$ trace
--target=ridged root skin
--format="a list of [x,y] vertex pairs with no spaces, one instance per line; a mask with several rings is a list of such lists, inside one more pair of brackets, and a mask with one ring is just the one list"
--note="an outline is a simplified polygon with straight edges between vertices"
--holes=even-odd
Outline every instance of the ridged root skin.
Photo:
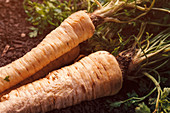
[[46,76],[47,74],[55,69],[61,68],[61,67],[69,64],[75,60],[79,54],[80,50],[80,47],[78,46],[74,48],[65,54],[55,60],[51,62],[46,66],[31,76],[26,79],[22,81],[16,85],[6,90],[1,93],[0,92],[0,97],[1,97],[6,94],[10,92],[10,91],[19,87],[23,85],[25,85],[41,78]]
[[[71,15],[61,23],[61,25],[54,30],[45,37],[40,44],[22,57],[15,61],[5,66],[0,68],[0,93],[7,89],[8,89],[24,80],[40,70],[51,62],[58,58],[69,51],[80,43],[86,40],[92,36],[94,32],[95,28],[88,14],[84,11],[79,11]],[[8,75],[10,81],[6,81],[4,80]]]
[[105,51],[99,51],[81,59],[81,60],[71,65],[52,72],[44,78],[16,89],[12,91],[8,94],[3,96],[0,103],[0,113],[36,113],[41,112],[41,113],[49,111],[55,109],[59,109],[64,108],[68,106],[74,105],[86,100],[90,100],[102,97],[116,94],[121,89],[123,80],[122,79],[122,74],[118,63],[114,56],[109,53]]

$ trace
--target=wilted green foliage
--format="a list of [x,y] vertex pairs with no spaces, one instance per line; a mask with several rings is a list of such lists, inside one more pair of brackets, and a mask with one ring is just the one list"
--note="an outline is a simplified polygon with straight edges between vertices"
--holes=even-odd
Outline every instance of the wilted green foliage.
[[71,1],[63,1],[63,2],[56,0],[43,0],[43,2],[42,3],[36,2],[31,1],[33,0],[25,0],[24,3],[24,7],[25,11],[28,16],[28,21],[31,22],[34,27],[31,27],[32,32],[30,32],[29,36],[31,37],[35,37],[39,34],[42,34],[48,27],[48,30],[51,30],[55,28],[60,25],[63,20],[65,19],[71,14],[75,11],[84,7],[82,4],[79,8],[79,6],[77,6],[78,1],[75,1],[74,4],[76,5],[73,5]]
[[136,107],[135,112],[138,113],[151,113],[151,112],[147,105],[143,102],[140,104],[139,103],[139,107]]

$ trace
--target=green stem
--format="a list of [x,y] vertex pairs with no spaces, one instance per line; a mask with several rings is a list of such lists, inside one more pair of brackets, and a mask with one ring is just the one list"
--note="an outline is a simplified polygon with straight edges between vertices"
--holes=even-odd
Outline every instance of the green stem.
[[[146,8],[136,5],[136,6],[129,4],[125,7],[136,8],[137,8],[137,9],[142,11],[146,11]],[[151,10],[163,11],[164,12],[170,13],[170,10],[165,9],[161,8],[151,8]]]
[[[151,65],[160,61],[167,59],[167,57],[163,57],[165,58],[160,58],[153,61],[151,61],[147,64],[148,65],[146,66]],[[145,64],[143,64],[143,67],[147,65]]]
[[98,0],[94,0],[95,2],[99,7],[100,10],[102,7],[102,6]]
[[[163,50],[168,47],[170,47],[170,44],[169,44],[165,46],[159,50],[156,51],[156,52],[148,54],[147,57],[148,58],[149,58],[157,54]],[[140,58],[135,62],[135,64],[139,64],[146,59],[146,56],[144,56]]]
[[167,53],[165,52],[170,52],[170,47],[168,47],[162,52]]
[[132,48],[135,48],[137,44],[138,41],[139,43],[139,41],[141,38],[144,32],[146,27],[146,23],[144,22],[142,22],[139,33],[138,32],[137,38],[137,42],[136,40],[133,45]]
[[[95,1],[96,3],[99,7],[99,9],[92,13],[95,14],[104,18],[107,17],[113,16],[113,14],[115,14],[119,11],[123,9],[123,8],[128,6],[128,5],[132,6],[136,6],[136,3],[139,4],[143,2],[145,0],[138,0],[134,2],[128,3],[127,4],[127,0],[124,1],[120,0],[113,0],[106,5],[105,5],[102,7],[100,3],[96,0]],[[153,4],[155,0],[153,0],[152,4],[151,4],[150,8],[147,8],[150,10],[151,7],[153,7]],[[148,11],[148,10],[146,11],[147,13]]]
[[151,9],[161,11],[165,12],[170,13],[170,10],[165,9],[161,8],[153,8]]
[[164,24],[153,22],[147,22],[147,24],[155,25],[160,26],[165,26],[169,27],[170,25],[170,24]]
[[166,60],[166,61],[158,66],[159,67],[154,68],[156,71],[158,69],[167,63],[169,60]]
[[[155,87],[153,90],[148,93],[148,94],[144,96],[139,98],[140,97],[132,97],[128,99],[121,101],[117,102],[120,104],[121,104],[125,103],[129,101],[131,101],[135,102],[133,103],[142,101],[151,95],[156,89]],[[113,104],[114,104],[114,103],[113,102]],[[112,107],[112,104],[111,105]]]
[[156,104],[155,108],[154,113],[158,112],[159,102],[160,97],[162,90],[159,84],[155,78],[148,73],[147,72],[143,72],[143,74],[152,80],[156,87],[158,92],[157,101],[156,99]]
[[[153,0],[149,8],[146,9],[146,12],[143,13],[136,17],[132,19],[127,21],[122,21],[125,23],[127,23],[135,21],[141,17],[147,14],[153,7],[155,3],[155,0]],[[130,3],[130,5],[131,5],[131,4]],[[136,7],[136,6],[135,5],[135,7]]]

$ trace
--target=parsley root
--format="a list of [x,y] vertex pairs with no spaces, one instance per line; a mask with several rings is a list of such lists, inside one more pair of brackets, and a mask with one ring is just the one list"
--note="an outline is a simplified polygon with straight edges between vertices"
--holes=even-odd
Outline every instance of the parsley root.
[[80,49],[78,45],[77,47],[74,48],[68,52],[57,59],[53,61],[39,71],[34,74],[28,78],[24,80],[16,85],[6,90],[1,93],[0,92],[0,97],[5,94],[9,93],[12,90],[17,88],[21,86],[32,82],[43,77],[53,70],[59,68],[72,62],[79,54]]
[[1,98],[0,107],[0,113],[4,113],[8,112],[13,113],[13,112],[22,113],[31,113],[46,112],[55,109],[59,109],[64,108],[68,106],[77,104],[85,100],[90,100],[105,96],[113,95],[117,93],[121,89],[123,80],[122,79],[122,74],[117,61],[114,56],[109,53],[105,51],[100,51],[90,55],[71,65],[52,72],[44,78],[23,86],[14,90],[12,90],[9,94],[5,95]]
[[[70,16],[58,27],[46,36],[40,44],[25,55],[17,60],[5,66],[0,68],[0,93],[9,88],[15,85],[29,77],[40,70],[51,62],[58,58],[69,51],[80,43],[84,41],[92,36],[95,28],[88,14],[84,11],[78,11]],[[9,81],[4,80],[5,76],[9,76]]]

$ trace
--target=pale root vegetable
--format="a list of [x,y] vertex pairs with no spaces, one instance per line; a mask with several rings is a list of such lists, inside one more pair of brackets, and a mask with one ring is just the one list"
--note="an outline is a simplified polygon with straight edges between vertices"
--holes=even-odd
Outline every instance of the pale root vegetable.
[[12,91],[8,94],[4,95],[1,99],[0,106],[0,113],[37,113],[41,112],[42,113],[55,109],[60,109],[69,106],[77,104],[85,100],[90,100],[95,99],[101,97],[113,95],[117,93],[121,89],[123,80],[122,79],[122,74],[117,61],[114,56],[109,53],[105,51],[99,51],[81,59],[81,60],[69,66],[64,67],[58,70],[52,72],[44,78],[23,86]]
[[1,93],[0,92],[0,97],[5,94],[9,93],[12,90],[17,88],[21,86],[32,82],[43,77],[53,70],[61,67],[65,65],[67,65],[71,63],[72,61],[76,59],[79,54],[80,50],[79,46],[78,46],[74,48],[65,54],[55,60],[51,62],[46,66],[39,71],[34,74],[28,78],[14,86],[8,89]]
[[[40,70],[51,62],[58,58],[69,51],[80,43],[86,40],[92,36],[94,32],[96,26],[97,26],[104,22],[111,21],[117,22],[120,23],[125,23],[120,21],[116,18],[113,18],[114,14],[126,7],[136,7],[136,3],[139,4],[144,1],[143,0],[139,0],[131,2],[122,1],[115,1],[117,2],[113,1],[108,2],[108,4],[102,7],[97,1],[97,4],[101,7],[92,13],[89,13],[89,14],[84,11],[79,11],[73,14],[61,23],[61,25],[50,33],[44,39],[40,44],[25,55],[21,58],[15,61],[10,64],[0,68],[0,93],[9,88],[15,85],[29,77]],[[5,81],[4,79],[8,76],[10,81]],[[128,21],[126,22],[129,22],[135,20],[133,19]]]
[[[29,77],[40,70],[51,62],[58,58],[69,51],[80,43],[86,40],[92,36],[95,28],[88,14],[84,11],[78,11],[70,16],[65,20],[61,23],[62,24],[46,36],[40,44],[25,55],[17,60],[5,66],[0,68],[0,93],[9,88],[15,85]],[[8,75],[10,81],[6,81],[4,80]]]

